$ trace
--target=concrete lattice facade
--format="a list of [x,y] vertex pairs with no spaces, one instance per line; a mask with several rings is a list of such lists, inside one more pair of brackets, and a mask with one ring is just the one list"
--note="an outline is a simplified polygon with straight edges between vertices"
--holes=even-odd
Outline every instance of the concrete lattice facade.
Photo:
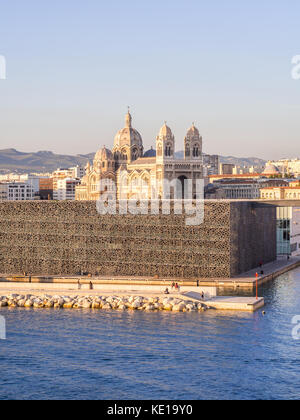
[[205,203],[205,222],[198,226],[185,226],[185,215],[128,215],[124,216],[98,215],[95,202],[52,202],[40,201],[38,202],[0,202],[0,272],[10,274],[21,274],[25,272],[36,275],[75,275],[82,271],[107,276],[158,276],[167,278],[230,277],[255,267],[262,259],[265,263],[276,259],[276,207],[247,202],[211,201]]

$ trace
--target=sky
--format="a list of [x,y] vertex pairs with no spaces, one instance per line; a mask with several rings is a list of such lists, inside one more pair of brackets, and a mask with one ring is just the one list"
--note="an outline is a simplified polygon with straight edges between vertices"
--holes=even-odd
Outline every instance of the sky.
[[181,151],[187,130],[194,121],[202,134],[205,153],[272,159],[300,156],[300,81],[292,78],[292,57],[300,54],[300,1],[254,0],[250,2],[215,0],[155,0],[149,1],[125,0],[52,0],[48,2],[37,0],[0,0],[0,54],[6,58],[6,80],[0,80],[0,149],[11,148],[26,152],[45,150],[67,154],[84,154],[93,152],[103,146],[112,147],[115,133],[124,126],[124,115],[130,105],[134,126],[142,135],[145,149],[155,146],[155,138],[166,119],[176,138],[176,149]]

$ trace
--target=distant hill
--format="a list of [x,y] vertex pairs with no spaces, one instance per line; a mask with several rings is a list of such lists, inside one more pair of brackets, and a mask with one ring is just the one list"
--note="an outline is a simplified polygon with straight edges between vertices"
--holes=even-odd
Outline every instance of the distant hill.
[[246,158],[239,158],[231,156],[220,156],[220,163],[224,163],[233,164],[239,166],[265,166],[266,162],[267,161],[259,158],[252,157]]
[[[92,161],[95,152],[84,155],[75,155],[77,156],[55,154],[50,151],[41,151],[34,153],[28,153],[20,152],[15,149],[5,149],[0,151],[0,172],[4,173],[9,172],[17,172],[21,173],[32,172],[51,172],[59,168],[66,168],[78,165],[83,165],[85,166],[88,160]],[[220,156],[220,163],[230,163],[241,166],[264,166],[266,162],[261,159],[252,157],[250,158],[240,158],[229,156],[228,157]],[[183,158],[183,151],[180,151],[175,154],[177,158]]]
[[54,154],[52,151],[41,151],[34,153],[28,153],[20,152],[14,149],[5,149],[0,151],[0,172],[10,172],[17,171],[21,173],[26,172],[51,172],[60,167],[66,168],[78,165],[86,165],[87,161],[93,159],[94,153],[83,155],[79,155],[75,156]]
[[[224,163],[233,164],[237,166],[265,166],[266,161],[262,159],[254,157],[245,158],[241,157],[225,156],[219,156],[220,162],[220,163]],[[175,153],[175,155],[178,159],[183,158],[184,154],[183,150]]]

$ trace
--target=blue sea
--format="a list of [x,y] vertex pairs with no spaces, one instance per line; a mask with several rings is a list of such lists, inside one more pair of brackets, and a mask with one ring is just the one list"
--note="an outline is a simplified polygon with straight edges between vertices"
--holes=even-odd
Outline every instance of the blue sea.
[[261,311],[254,314],[247,313],[210,311],[203,313],[156,313],[79,310],[16,309],[0,308],[0,314],[6,318],[7,328],[7,340],[0,340],[0,399],[169,399],[300,399],[300,341],[292,338],[292,318],[300,313],[300,269],[279,277],[274,283],[262,288],[259,293],[266,298],[265,317]]

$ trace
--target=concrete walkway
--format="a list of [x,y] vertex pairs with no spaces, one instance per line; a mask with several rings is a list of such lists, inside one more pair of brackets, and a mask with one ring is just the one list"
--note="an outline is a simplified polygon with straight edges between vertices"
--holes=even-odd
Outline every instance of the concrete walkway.
[[[180,293],[189,292],[199,292],[199,288],[186,286],[181,287],[180,292],[175,291],[168,287],[169,295],[165,295],[164,290],[165,292],[166,287],[158,286],[133,285],[103,284],[95,284],[93,290],[89,290],[89,285],[84,284],[79,291],[77,284],[53,283],[33,283],[8,282],[4,283],[0,283],[0,295],[12,294],[16,293],[21,294],[32,294],[40,296],[45,294],[74,296],[81,295],[85,296],[88,295],[98,295],[109,296],[114,295],[118,296],[139,295],[151,297],[164,295],[168,297],[180,297]],[[205,287],[200,289],[200,290],[204,292],[206,299],[216,296],[216,287]]]
[[[241,275],[233,278],[240,282],[249,282],[256,283],[256,273],[259,273],[259,284],[265,283],[265,282],[275,278],[282,274],[300,266],[300,257],[291,257],[288,261],[286,257],[283,258],[278,258],[276,261],[266,264],[261,268],[259,267]],[[260,274],[263,269],[264,273],[263,275]]]
[[[230,278],[201,279],[200,278],[199,283],[202,286],[210,286],[214,285],[225,289],[228,288],[244,288],[253,290],[256,286],[256,273],[259,273],[258,281],[258,285],[268,282],[273,280],[280,275],[292,270],[300,266],[300,257],[292,257],[288,260],[285,258],[280,258],[273,262],[263,265],[263,268],[258,267],[250,271],[234,277]],[[263,275],[260,274],[263,269],[264,273]]]
[[[79,276],[62,276],[58,277],[54,276],[32,276],[30,285],[34,288],[51,288],[55,289],[63,284],[69,289],[76,287],[78,280],[83,284],[83,288],[87,288],[91,280],[95,288],[104,290],[107,286],[110,290],[113,285],[117,289],[122,288],[127,290],[132,287],[137,290],[142,289],[155,290],[169,287],[173,281],[178,283],[183,287],[193,288],[197,286],[197,281],[200,288],[211,287],[217,287],[225,289],[239,288],[246,288],[251,290],[255,289],[256,281],[255,273],[259,273],[258,285],[272,280],[282,274],[300,266],[300,257],[291,257],[289,261],[285,258],[281,258],[274,262],[263,265],[262,269],[259,267],[235,277],[229,278],[206,278],[192,279],[176,278],[174,279],[127,276],[99,276],[95,277]],[[29,281],[29,276],[0,274],[0,287],[6,283],[14,283],[27,284]],[[263,268],[264,275],[259,275]]]
[[226,310],[245,311],[254,312],[263,307],[265,303],[264,302],[264,298],[260,297],[257,299],[254,297],[222,297],[218,296],[207,301],[205,303],[214,309],[222,310]]
[[200,293],[190,292],[186,292],[181,295],[195,301],[199,301],[204,303],[208,306],[213,309],[220,310],[245,311],[250,312],[254,312],[263,307],[265,303],[264,298],[260,297],[257,300],[256,297],[227,296],[218,296],[212,297],[208,299],[202,300]]

